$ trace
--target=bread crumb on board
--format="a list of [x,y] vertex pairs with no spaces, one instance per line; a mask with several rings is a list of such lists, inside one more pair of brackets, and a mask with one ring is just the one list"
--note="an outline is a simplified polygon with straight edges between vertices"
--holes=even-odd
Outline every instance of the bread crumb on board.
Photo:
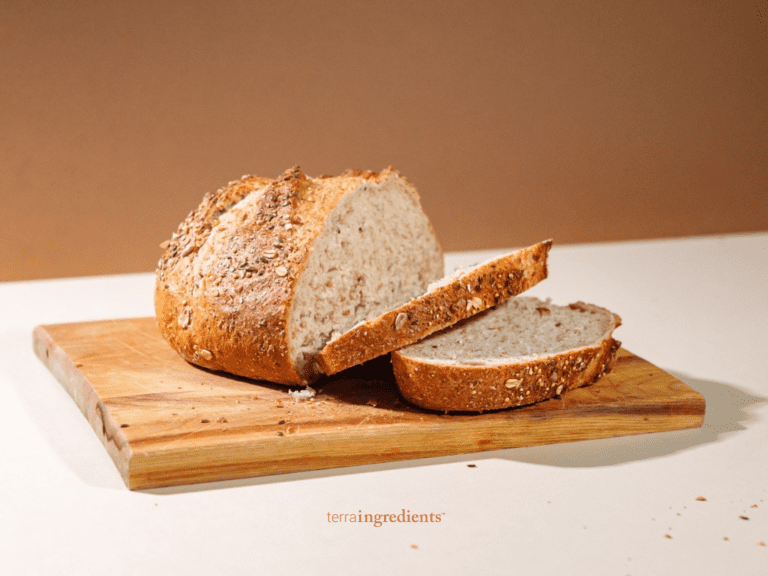
[[305,388],[300,390],[289,390],[289,393],[293,398],[295,402],[299,402],[309,400],[316,396],[316,390],[309,386]]

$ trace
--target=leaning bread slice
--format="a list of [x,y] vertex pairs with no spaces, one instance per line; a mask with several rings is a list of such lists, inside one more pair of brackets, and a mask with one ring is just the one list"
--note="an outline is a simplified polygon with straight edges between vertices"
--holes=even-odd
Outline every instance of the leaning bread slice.
[[169,343],[185,360],[205,368],[285,384],[309,384],[318,377],[313,359],[334,331],[343,332],[423,293],[430,283],[443,276],[443,255],[433,229],[422,209],[416,189],[392,167],[379,173],[350,170],[337,177],[308,177],[296,166],[275,180],[247,176],[205,197],[201,205],[182,223],[169,242],[156,274],[155,308],[160,331]]
[[612,338],[612,331],[622,323],[620,317],[603,308],[580,302],[566,306],[556,306],[547,301],[526,297],[516,297],[417,343],[392,353],[393,370],[401,393],[409,401],[421,407],[443,411],[487,411],[535,403],[561,394],[565,391],[592,383],[611,369],[620,343]]
[[362,322],[346,332],[334,335],[329,343],[321,350],[316,359],[320,369],[326,374],[330,375],[416,342],[463,319],[474,315],[530,288],[547,277],[547,258],[552,242],[548,240],[478,265],[466,271],[459,271],[430,285],[426,293],[369,321]]

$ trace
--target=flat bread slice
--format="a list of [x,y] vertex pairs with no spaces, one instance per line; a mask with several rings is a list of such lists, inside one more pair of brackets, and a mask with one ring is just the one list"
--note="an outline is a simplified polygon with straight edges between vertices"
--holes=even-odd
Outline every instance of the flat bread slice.
[[559,395],[568,390],[593,383],[612,368],[620,342],[613,339],[612,333],[621,323],[620,317],[603,308],[579,302],[565,306],[556,306],[536,298],[516,297],[426,339],[392,353],[393,370],[401,393],[409,402],[424,408],[448,412],[455,411],[481,412],[531,404]]

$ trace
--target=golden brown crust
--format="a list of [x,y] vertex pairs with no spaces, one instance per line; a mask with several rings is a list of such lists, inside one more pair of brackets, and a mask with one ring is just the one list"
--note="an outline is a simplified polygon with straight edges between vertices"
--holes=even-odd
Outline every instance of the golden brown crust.
[[296,166],[275,180],[247,176],[207,196],[180,226],[159,263],[156,275],[155,308],[161,333],[184,359],[202,367],[285,384],[305,384],[317,375],[299,374],[290,357],[286,332],[292,298],[297,282],[307,263],[315,240],[322,230],[326,219],[338,202],[364,182],[381,182],[397,172],[390,167],[379,173],[357,171],[341,177],[309,178]]
[[547,256],[552,244],[550,239],[489,262],[458,277],[448,284],[427,293],[373,320],[364,323],[346,332],[326,345],[316,358],[319,368],[326,374],[332,374],[416,342],[435,332],[493,306],[530,288],[547,277]]
[[393,370],[400,390],[404,398],[415,405],[429,409],[447,412],[462,411],[479,412],[502,409],[535,403],[560,395],[566,391],[593,383],[612,369],[620,343],[609,336],[598,345],[582,348],[529,361],[489,365],[455,365],[441,364],[409,358],[397,352],[392,353]]

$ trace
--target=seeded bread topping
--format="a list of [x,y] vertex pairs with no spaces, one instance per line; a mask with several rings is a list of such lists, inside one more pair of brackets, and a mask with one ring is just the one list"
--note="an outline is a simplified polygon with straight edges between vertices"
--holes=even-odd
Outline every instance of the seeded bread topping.
[[351,170],[338,177],[308,178],[297,166],[275,180],[247,176],[205,197],[201,205],[183,222],[169,243],[156,273],[155,309],[161,333],[183,358],[202,367],[284,384],[308,384],[320,376],[313,359],[335,331],[340,333],[422,293],[429,284],[443,275],[442,251],[413,186],[391,167],[379,173]]

